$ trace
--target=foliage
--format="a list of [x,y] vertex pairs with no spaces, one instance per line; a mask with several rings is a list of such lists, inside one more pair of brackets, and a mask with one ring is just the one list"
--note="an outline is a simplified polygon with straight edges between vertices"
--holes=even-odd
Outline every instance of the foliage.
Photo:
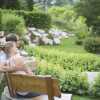
[[29,27],[34,27],[42,29],[47,30],[50,28],[51,28],[51,19],[50,15],[42,12],[37,12],[33,11],[35,12],[31,11],[17,10],[6,10],[0,9],[0,12],[3,14],[8,13],[17,15],[21,17],[22,16],[24,18],[26,26]]
[[[48,48],[46,47],[42,47],[40,46],[36,48],[34,48],[30,46],[26,46],[25,49],[29,54],[29,55],[34,56],[37,58],[37,67],[36,74],[45,75],[50,75],[58,79],[60,83],[61,90],[64,92],[67,92],[77,94],[83,95],[84,94],[88,94],[88,87],[89,85],[87,79],[87,75],[85,73],[81,73],[81,72],[88,71],[99,71],[100,69],[100,58],[97,56],[92,54],[86,53],[70,53],[68,52],[67,54],[66,50],[60,51],[62,50],[57,50],[60,48],[56,47],[54,48],[56,49],[52,49],[52,47]],[[65,49],[64,47],[63,49]]]
[[[39,47],[40,48],[35,48],[34,51],[34,53],[35,56],[41,58],[39,59],[43,59],[53,64],[59,64],[59,66],[63,67],[65,69],[72,70],[87,71],[99,71],[100,69],[100,58],[94,55],[90,54],[82,54],[68,53],[61,51],[59,51],[55,49],[52,50],[46,49]],[[29,52],[30,55],[32,55],[33,53],[31,48],[30,47],[26,47],[26,51]]]
[[1,20],[2,30],[3,30],[7,33],[5,34],[12,33],[17,33],[19,35],[24,35],[22,34],[26,33],[26,29],[25,25],[24,20],[23,18],[19,16],[14,14],[6,13],[7,14],[2,14],[2,22]]
[[50,28],[51,26],[51,17],[49,15],[42,12],[31,12],[33,13],[29,13],[26,17],[26,23],[28,26],[35,27],[37,28],[46,30]]
[[83,94],[87,93],[88,88],[88,84],[87,77],[86,75],[81,75],[80,71],[79,73],[75,72],[77,71],[65,70],[57,64],[48,63],[47,61],[43,60],[38,60],[38,64],[37,62],[38,65],[37,69],[36,74],[43,75],[50,75],[58,79],[60,83],[61,90],[64,92],[69,92],[73,93],[71,92],[78,94]]
[[74,33],[76,33],[76,37],[79,39],[83,39],[87,37],[91,34],[91,29],[89,29],[86,23],[86,19],[82,16],[80,16],[76,19],[75,24],[73,27]]
[[28,53],[29,56],[34,56],[34,47],[30,46],[24,46],[24,48]]
[[75,41],[77,45],[82,45],[83,43],[83,39],[78,39]]
[[97,97],[93,97],[81,95],[82,96],[78,95],[73,95],[72,98],[72,100],[99,100],[99,98]]
[[72,71],[70,71],[66,70],[65,76],[62,77],[61,80],[62,91],[67,92],[72,92],[76,94],[86,94],[88,90],[88,85],[87,76],[86,75],[82,76],[80,72]]
[[[76,14],[75,14],[75,12],[73,11],[73,7],[72,6],[66,6],[66,7],[58,7],[58,6],[57,7],[55,6],[48,9],[48,12],[51,16],[53,21],[53,24],[59,28],[64,30],[69,30],[68,28],[66,28],[67,26],[66,24],[68,23],[68,24],[70,24],[70,22],[73,17],[75,17]],[[66,23],[66,22],[68,22]]]
[[94,84],[93,85],[92,91],[93,95],[97,97],[97,96],[100,97],[100,73],[99,73],[95,80]]
[[99,10],[100,12],[100,0],[80,0],[80,1],[76,6],[76,8],[79,16],[80,15],[85,16],[87,19],[87,23],[89,26],[93,26],[94,35],[95,34],[98,35],[96,34],[100,35],[100,27],[99,29],[100,23],[100,19],[99,18],[100,14]]
[[50,14],[52,18],[53,22],[54,25],[59,28],[70,33],[75,33],[78,39],[83,39],[88,36],[91,32],[91,28],[90,30],[86,23],[86,18],[82,16],[79,16],[78,18],[77,14],[74,9],[73,6],[67,5],[68,6],[60,7],[51,7],[48,11]]
[[89,52],[96,53],[100,53],[100,38],[98,37],[89,37],[91,38],[87,38],[84,42],[84,48]]
[[32,1],[34,0],[0,0],[0,8],[7,9],[14,9],[21,10],[19,9],[23,10],[21,9],[26,10],[32,10],[34,2]]
[[43,12],[44,10],[42,5],[38,4],[34,4],[33,8],[33,12]]
[[20,6],[19,1],[20,0],[0,0],[0,8],[9,9],[19,9]]

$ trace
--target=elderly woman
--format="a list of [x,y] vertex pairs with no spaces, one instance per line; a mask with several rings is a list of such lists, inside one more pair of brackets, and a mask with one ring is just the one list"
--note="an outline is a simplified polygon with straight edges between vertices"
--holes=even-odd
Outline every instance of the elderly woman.
[[[0,67],[0,71],[5,72],[17,73],[22,74],[33,75],[33,73],[28,66],[28,69],[26,66],[25,68],[24,59],[22,56],[21,57],[19,53],[17,53],[17,51],[16,44],[13,42],[7,42],[6,47],[6,51],[5,51],[7,55],[7,59],[5,63],[1,66]],[[17,95],[23,97],[35,96],[39,96],[40,94],[33,93],[27,92],[18,92]],[[4,91],[5,93],[6,94],[7,94],[6,91],[8,91],[7,86]]]

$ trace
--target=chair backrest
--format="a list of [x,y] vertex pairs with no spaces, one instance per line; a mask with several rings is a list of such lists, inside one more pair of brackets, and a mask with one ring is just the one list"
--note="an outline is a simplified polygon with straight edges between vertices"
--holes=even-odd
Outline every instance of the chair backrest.
[[50,76],[38,76],[36,75],[32,76],[17,74],[6,73],[7,83],[8,83],[9,91],[11,96],[15,96],[16,94],[16,92],[27,92],[25,91],[40,93],[44,94],[48,94],[48,98],[49,100],[53,100],[54,96],[60,97],[61,95],[60,89],[59,86],[57,79],[50,78],[52,77]]

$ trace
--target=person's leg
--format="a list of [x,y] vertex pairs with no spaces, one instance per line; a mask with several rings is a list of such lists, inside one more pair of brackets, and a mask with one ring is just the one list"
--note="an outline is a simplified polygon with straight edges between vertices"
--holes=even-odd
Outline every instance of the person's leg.
[[36,97],[41,95],[43,94],[37,93],[29,92],[28,94],[24,95],[22,95],[18,93],[16,95],[17,98],[31,98]]

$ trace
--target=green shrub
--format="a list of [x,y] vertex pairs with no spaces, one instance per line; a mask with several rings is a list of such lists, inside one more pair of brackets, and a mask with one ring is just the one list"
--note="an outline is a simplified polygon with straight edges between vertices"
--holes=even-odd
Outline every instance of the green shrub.
[[37,58],[37,69],[36,74],[46,75],[50,75],[54,77],[59,79],[60,76],[59,73],[64,74],[65,70],[64,72],[64,69],[57,64],[48,63],[48,62],[44,60],[39,60],[41,59]]
[[84,42],[84,48],[89,52],[96,53],[100,53],[100,38],[98,37],[89,37],[91,38],[87,38]]
[[99,71],[100,69],[100,58],[94,55],[90,54],[83,54],[67,53],[62,51],[54,50],[56,49],[52,50],[45,49],[41,47],[40,48],[36,48],[33,50],[35,55],[36,56],[41,58],[39,59],[43,59],[49,62],[54,64],[58,64],[64,68],[64,69],[73,70],[89,71]]
[[29,27],[34,27],[42,29],[47,30],[50,28],[51,28],[51,18],[49,14],[41,12],[25,11],[23,10],[12,10],[0,9],[0,12],[3,14],[8,13],[18,15],[23,17],[25,21],[25,24]]
[[34,52],[34,47],[26,45],[25,47],[24,45],[24,48],[28,53],[29,56],[34,56],[35,55]]
[[27,15],[28,19],[26,22],[27,25],[30,26],[35,27],[41,29],[45,29],[46,30],[50,28],[51,26],[51,17],[47,14],[40,12],[36,12],[32,13],[29,13],[28,17]]
[[77,45],[82,45],[83,44],[83,40],[82,39],[78,39],[75,41]]
[[79,72],[68,70],[66,70],[61,67],[57,64],[48,63],[47,61],[38,59],[38,63],[37,61],[38,66],[37,69],[36,74],[43,75],[50,75],[58,79],[60,83],[60,87],[63,92],[67,92],[79,94],[86,94],[88,90],[88,85],[87,76],[85,75],[80,75],[82,74],[78,71]]
[[26,33],[26,29],[25,25],[24,20],[23,18],[19,16],[14,14],[6,13],[4,14],[3,12],[2,17],[2,22],[1,20],[2,30],[3,30],[7,33],[5,34],[12,33],[16,33],[21,36],[25,33]]
[[75,21],[73,28],[73,31],[78,39],[83,39],[87,37],[91,34],[91,28],[88,27],[86,23],[86,18],[82,17],[84,16],[79,16]]
[[70,92],[76,94],[87,94],[88,92],[88,80],[86,75],[81,75],[81,73],[77,71],[76,73],[76,71],[66,70],[65,77],[64,75],[63,78],[61,74],[62,79],[61,77],[62,82],[61,80],[62,91],[65,92]]
[[95,80],[95,81],[92,88],[92,94],[97,97],[97,96],[100,97],[100,73],[99,73]]

